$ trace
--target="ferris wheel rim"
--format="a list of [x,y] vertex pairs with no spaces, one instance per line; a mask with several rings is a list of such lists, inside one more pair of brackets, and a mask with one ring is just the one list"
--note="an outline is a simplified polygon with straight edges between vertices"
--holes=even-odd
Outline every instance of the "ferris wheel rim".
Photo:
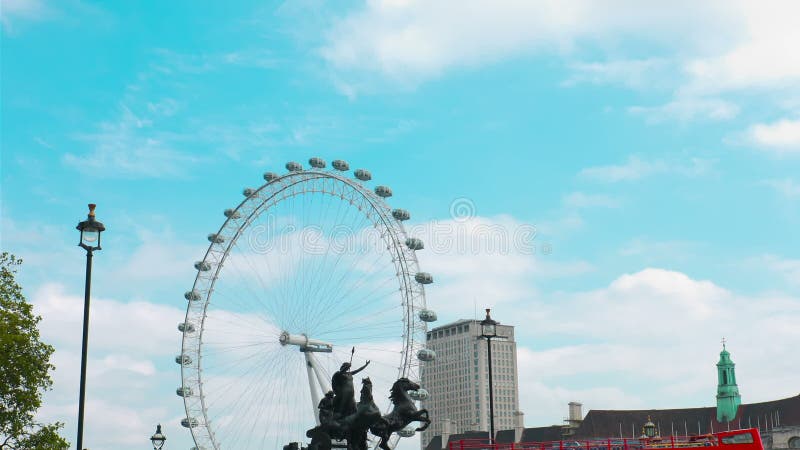
[[[426,327],[425,322],[416,318],[416,313],[426,308],[424,285],[415,282],[414,276],[420,272],[415,250],[407,245],[408,236],[401,221],[391,214],[391,209],[385,200],[362,184],[332,171],[310,169],[290,172],[268,181],[259,188],[245,193],[245,198],[233,209],[214,236],[222,236],[226,230],[235,229],[235,233],[221,252],[214,250],[222,243],[212,240],[199,264],[216,264],[215,270],[198,270],[190,292],[195,293],[206,282],[207,289],[195,300],[190,300],[184,320],[184,325],[193,323],[199,328],[195,336],[183,330],[181,349],[181,359],[188,353],[196,358],[194,364],[181,364],[181,389],[197,388],[197,401],[190,405],[191,396],[183,396],[186,415],[193,438],[199,447],[198,434],[204,434],[212,448],[218,449],[203,390],[202,360],[203,336],[207,310],[213,294],[214,286],[235,243],[246,229],[252,225],[254,219],[286,199],[319,191],[308,191],[292,192],[279,198],[275,198],[291,187],[320,180],[331,180],[331,192],[320,191],[334,196],[335,187],[350,189],[369,205],[374,218],[367,212],[361,211],[375,227],[382,226],[382,236],[391,241],[387,247],[397,270],[396,277],[399,282],[403,307],[404,335],[398,376],[407,376],[412,367],[419,367],[413,363],[414,353],[424,342],[415,339],[415,332],[424,334]],[[236,217],[249,204],[256,204],[247,218]],[[194,321],[193,306],[196,313],[202,311],[199,323]],[[260,195],[271,190],[271,194],[265,198]],[[211,278],[203,274],[209,271],[213,272]],[[193,422],[200,413],[202,421]],[[341,191],[338,196],[344,201]],[[395,435],[392,445],[398,440]],[[198,302],[203,308],[197,308]],[[276,191],[271,189],[280,186]],[[353,205],[352,199],[348,202]]]

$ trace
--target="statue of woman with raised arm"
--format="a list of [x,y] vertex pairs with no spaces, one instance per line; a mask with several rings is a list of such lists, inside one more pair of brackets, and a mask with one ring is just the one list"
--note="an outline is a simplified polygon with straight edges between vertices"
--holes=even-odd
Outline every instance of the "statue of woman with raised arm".
[[357,374],[369,365],[370,361],[368,359],[363,366],[350,372],[351,364],[348,362],[343,363],[338,371],[333,374],[331,383],[334,394],[334,411],[339,418],[347,416],[356,412],[355,392],[353,382],[353,375]]

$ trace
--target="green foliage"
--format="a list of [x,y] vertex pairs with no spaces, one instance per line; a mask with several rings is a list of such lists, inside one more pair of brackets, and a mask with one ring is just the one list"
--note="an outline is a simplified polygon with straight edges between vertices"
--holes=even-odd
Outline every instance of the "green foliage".
[[69,448],[68,442],[58,435],[58,430],[63,424],[40,424],[35,421],[35,413],[41,405],[43,392],[51,388],[52,382],[49,373],[54,367],[49,361],[54,349],[41,341],[37,325],[42,318],[33,314],[32,305],[27,302],[22,292],[22,287],[15,281],[15,274],[23,261],[4,251],[0,256],[0,450],[57,450]]

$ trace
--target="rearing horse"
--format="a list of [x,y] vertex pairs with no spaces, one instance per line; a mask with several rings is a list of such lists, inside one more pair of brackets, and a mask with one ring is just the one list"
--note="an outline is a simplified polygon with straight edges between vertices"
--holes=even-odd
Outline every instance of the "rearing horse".
[[425,409],[418,410],[414,402],[408,394],[408,391],[420,389],[420,386],[406,378],[400,378],[393,385],[390,391],[390,399],[393,403],[394,407],[390,413],[384,416],[376,423],[370,427],[370,432],[381,439],[379,447],[384,450],[390,450],[388,443],[388,439],[392,433],[400,431],[412,422],[417,421],[424,424],[420,427],[416,428],[416,431],[423,431],[429,427],[431,421],[428,416],[428,411]]

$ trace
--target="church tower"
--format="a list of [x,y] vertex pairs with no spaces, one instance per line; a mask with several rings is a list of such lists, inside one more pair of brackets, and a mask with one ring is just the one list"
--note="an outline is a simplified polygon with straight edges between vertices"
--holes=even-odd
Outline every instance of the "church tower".
[[721,423],[732,422],[736,416],[741,400],[736,382],[735,371],[735,365],[731,359],[730,354],[726,349],[724,338],[723,341],[723,349],[720,354],[720,359],[717,365],[718,376],[717,405],[717,421]]

